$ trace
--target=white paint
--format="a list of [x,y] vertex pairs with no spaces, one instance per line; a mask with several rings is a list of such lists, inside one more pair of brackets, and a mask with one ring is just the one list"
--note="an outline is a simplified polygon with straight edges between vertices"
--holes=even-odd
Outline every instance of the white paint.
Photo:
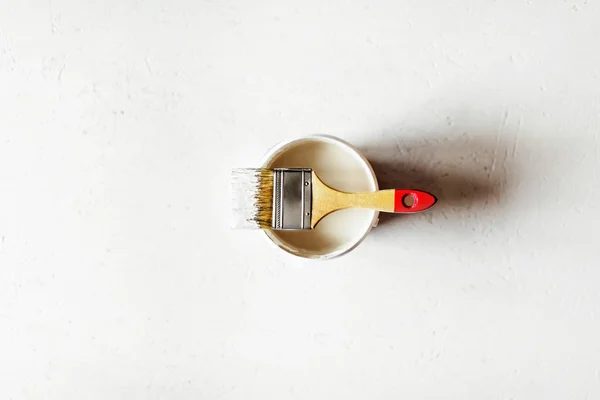
[[[378,189],[377,178],[369,163],[359,151],[349,144],[337,138],[325,136],[312,136],[282,143],[274,147],[263,160],[262,166],[266,168],[312,168],[320,179],[326,184],[338,190],[349,192],[374,191]],[[266,236],[280,248],[296,256],[315,259],[329,259],[344,254],[358,246],[377,222],[378,211],[364,209],[346,209],[327,215],[310,231],[265,231]]]
[[[171,0],[39,1],[3,0],[0,16],[0,398],[5,399],[453,399],[599,399],[600,313],[598,222],[600,218],[600,51],[600,4],[596,1],[402,0],[212,1]],[[229,173],[232,167],[255,166],[274,143],[314,132],[331,133],[357,146],[370,160],[383,188],[412,183],[436,193],[441,200],[428,214],[383,219],[356,250],[323,264],[302,260],[271,250],[261,233],[229,230]]]

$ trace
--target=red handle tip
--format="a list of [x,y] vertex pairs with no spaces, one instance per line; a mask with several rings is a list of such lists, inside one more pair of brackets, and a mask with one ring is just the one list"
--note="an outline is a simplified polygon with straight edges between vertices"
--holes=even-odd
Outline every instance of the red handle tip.
[[[396,189],[394,199],[394,212],[407,213],[414,213],[424,211],[432,207],[437,202],[437,198],[431,194],[420,190],[414,190]],[[412,202],[410,202],[410,197],[412,197]]]

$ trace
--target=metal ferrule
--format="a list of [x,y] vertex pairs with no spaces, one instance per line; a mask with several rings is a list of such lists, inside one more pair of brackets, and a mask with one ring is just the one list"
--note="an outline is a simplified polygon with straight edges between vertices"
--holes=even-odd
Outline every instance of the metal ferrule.
[[288,168],[279,168],[274,170],[273,209],[272,227],[276,230],[288,230],[311,229],[312,199],[312,169]]

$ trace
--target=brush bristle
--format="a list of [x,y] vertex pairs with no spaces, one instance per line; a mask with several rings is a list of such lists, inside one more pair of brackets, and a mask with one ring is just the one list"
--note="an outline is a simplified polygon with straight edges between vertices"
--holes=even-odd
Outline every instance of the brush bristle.
[[274,181],[272,169],[260,169],[246,168],[232,170],[232,215],[233,219],[232,224],[234,228],[253,229],[270,229],[272,226],[273,202],[273,187]]

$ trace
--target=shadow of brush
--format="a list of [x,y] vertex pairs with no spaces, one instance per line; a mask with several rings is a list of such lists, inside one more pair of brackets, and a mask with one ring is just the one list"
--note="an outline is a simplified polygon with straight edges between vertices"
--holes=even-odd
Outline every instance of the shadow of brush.
[[[502,208],[501,201],[512,188],[510,175],[516,170],[511,151],[500,136],[483,134],[476,136],[464,134],[453,137],[428,137],[390,140],[361,147],[376,173],[381,189],[394,188],[410,188],[428,191],[438,197],[438,203],[430,210],[426,211],[423,215],[430,220],[437,217],[459,220],[485,210],[489,212],[492,207]],[[386,230],[391,226],[402,223],[408,215],[381,213],[378,231]]]

